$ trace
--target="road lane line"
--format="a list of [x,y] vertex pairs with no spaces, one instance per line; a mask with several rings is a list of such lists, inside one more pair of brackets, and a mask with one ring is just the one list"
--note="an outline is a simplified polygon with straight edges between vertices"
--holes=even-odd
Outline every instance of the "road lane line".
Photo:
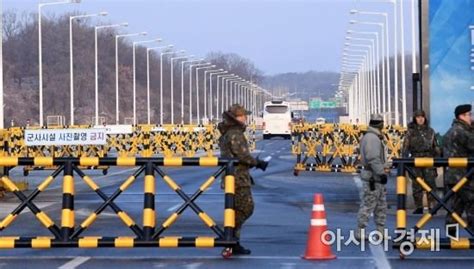
[[76,268],[82,264],[88,261],[92,257],[77,257],[75,258],[69,262],[59,267],[58,269],[72,269]]
[[389,263],[384,250],[382,246],[380,245],[374,245],[369,243],[369,247],[372,254],[377,268],[382,269],[391,269],[391,267]]
[[200,267],[203,263],[192,263],[187,265],[186,264],[185,268],[192,269],[196,269]]
[[168,212],[175,211],[177,210],[175,209],[177,209],[183,204],[177,204],[167,209]]

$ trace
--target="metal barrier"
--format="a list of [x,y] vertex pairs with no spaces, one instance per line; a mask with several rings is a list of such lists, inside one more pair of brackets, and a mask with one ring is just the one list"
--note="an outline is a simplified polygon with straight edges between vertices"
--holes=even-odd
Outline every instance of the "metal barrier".
[[[29,237],[14,236],[0,237],[0,248],[6,249],[13,248],[57,248],[61,247],[84,248],[112,247],[119,248],[146,247],[232,247],[238,243],[234,235],[235,220],[234,201],[235,188],[234,169],[235,160],[229,159],[221,159],[214,157],[192,158],[137,158],[129,157],[107,158],[90,157],[74,158],[62,158],[42,157],[34,158],[0,157],[0,166],[9,168],[28,165],[57,166],[58,168],[39,185],[31,194],[27,195],[18,189],[8,175],[4,175],[0,180],[21,202],[18,207],[14,210],[0,222],[0,231],[6,229],[27,206],[36,217],[51,233],[52,237],[39,236]],[[139,166],[137,170],[121,184],[119,188],[109,196],[103,192],[98,184],[81,170],[80,166],[101,166]],[[211,176],[190,196],[183,192],[180,186],[159,167],[191,166],[220,167],[217,171]],[[225,201],[223,229],[195,203],[196,199],[210,187],[222,172],[225,172]],[[217,237],[162,237],[163,232],[171,226],[187,208],[191,208],[210,229],[215,233]],[[115,237],[101,236],[93,236],[81,237],[82,233],[87,230],[107,207],[111,208],[128,228],[134,233],[136,237],[124,236]],[[184,203],[162,223],[160,228],[156,227],[155,206],[155,187],[156,181],[155,174],[156,172],[177,195],[183,199]],[[61,172],[64,172],[61,217],[61,226],[57,225],[47,214],[34,204],[34,199],[50,185]],[[139,176],[144,173],[144,190],[143,223],[141,227],[124,211],[115,202],[116,198],[135,182]],[[75,211],[77,208],[74,202],[75,191],[74,184],[74,172],[78,175],[104,202],[79,225],[76,225]]]
[[[441,249],[474,249],[474,232],[462,218],[460,215],[453,211],[448,202],[464,186],[471,180],[474,173],[474,158],[415,158],[413,159],[394,159],[393,163],[397,167],[398,173],[396,186],[397,194],[397,225],[396,232],[403,235],[398,241],[393,244],[393,248],[399,248],[402,254],[405,247],[412,247],[418,249],[430,249],[434,247]],[[433,197],[437,201],[437,205],[432,208],[429,213],[424,214],[411,230],[411,238],[409,238],[407,228],[406,198],[407,190],[407,182],[406,173],[415,178],[415,182],[421,186],[423,190]],[[471,238],[461,238],[458,240],[443,238],[428,238],[428,240],[415,237],[416,233],[426,225],[441,208],[445,209],[457,223],[467,231]],[[443,197],[439,197],[433,189],[425,182],[423,178],[417,177],[412,168],[431,168],[433,167],[445,167],[466,169],[466,173],[458,181]]]
[[[359,147],[360,139],[368,127],[349,124],[304,124],[292,125],[292,154],[296,155],[296,163],[294,167],[294,175],[298,176],[299,172],[304,171],[335,172],[353,173],[359,172],[362,167],[360,164]],[[404,128],[388,126],[383,130],[384,138],[384,142],[387,146],[389,159],[399,157],[401,153],[402,141],[405,132]]]

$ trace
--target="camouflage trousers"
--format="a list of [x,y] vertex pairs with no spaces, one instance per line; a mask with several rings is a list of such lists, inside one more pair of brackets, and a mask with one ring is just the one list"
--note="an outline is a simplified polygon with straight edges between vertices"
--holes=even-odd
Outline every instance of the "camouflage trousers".
[[[435,169],[424,169],[414,168],[413,171],[416,177],[421,177],[425,182],[429,186],[434,190],[436,190],[436,185],[435,180],[437,176],[437,173]],[[416,208],[423,208],[423,197],[424,189],[416,182],[416,178],[412,178],[412,187],[414,202]],[[428,203],[428,207],[432,208],[431,207],[435,200],[431,195],[427,194]]]
[[[448,202],[448,206],[461,217],[464,211],[467,217],[467,224],[470,229],[474,229],[474,185],[472,182],[465,185],[456,193],[453,196]],[[446,219],[446,224],[452,224],[457,223],[451,216],[450,214],[447,214]],[[452,189],[453,185],[447,185],[448,189]]]
[[246,186],[236,186],[234,200],[235,198],[235,236],[240,239],[240,234],[242,226],[247,219],[253,214],[254,208],[254,202],[252,197],[251,188]]
[[367,227],[369,218],[372,213],[374,214],[374,221],[377,227],[385,227],[386,219],[387,204],[386,199],[386,190],[385,186],[379,183],[375,183],[375,190],[371,192],[369,182],[363,182],[363,185],[361,193],[361,202],[357,218],[358,222],[358,228],[362,229]]

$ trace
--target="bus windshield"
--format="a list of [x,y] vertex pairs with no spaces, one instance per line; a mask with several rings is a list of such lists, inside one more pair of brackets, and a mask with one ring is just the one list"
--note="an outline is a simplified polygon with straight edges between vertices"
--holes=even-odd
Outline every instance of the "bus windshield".
[[272,113],[270,114],[276,113],[280,114],[287,113],[288,109],[288,106],[282,105],[273,105],[271,106],[266,106],[265,110],[266,110],[267,113]]

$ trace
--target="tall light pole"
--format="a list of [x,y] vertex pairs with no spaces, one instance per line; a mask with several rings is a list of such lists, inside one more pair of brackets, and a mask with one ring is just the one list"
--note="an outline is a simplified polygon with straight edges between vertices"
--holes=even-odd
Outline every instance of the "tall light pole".
[[[405,55],[404,33],[404,19],[403,0],[402,0],[398,2],[400,3],[400,27],[401,31],[400,38],[401,46],[401,50],[402,82],[402,121],[403,127],[407,127],[407,110],[406,89],[406,76]],[[397,98],[395,101],[398,102]]]
[[147,124],[150,125],[151,123],[151,111],[150,92],[150,55],[151,51],[155,50],[159,50],[167,48],[170,49],[174,46],[173,45],[169,45],[167,46],[161,46],[157,47],[147,48]]
[[[226,74],[228,73],[228,71],[224,71],[221,69],[223,71],[213,73],[210,74],[210,109],[210,119],[212,122],[213,118],[213,106],[214,102],[213,93],[213,82],[212,77],[213,75]],[[218,102],[216,108],[216,114],[217,112]],[[218,82],[217,80],[217,84],[218,86]]]
[[[373,25],[380,26],[382,29],[382,38],[385,38],[385,44],[381,45],[385,48],[385,64],[386,68],[387,84],[387,91],[386,95],[384,90],[383,93],[383,104],[382,102],[383,111],[388,113],[384,113],[384,119],[390,124],[392,124],[391,94],[391,73],[389,45],[389,31],[388,14],[385,12],[376,12],[355,10],[351,10],[350,13],[353,14],[358,14],[376,16],[384,16],[384,23],[379,23],[364,21],[357,21],[358,24]],[[382,73],[386,72],[383,69]],[[388,120],[386,119],[388,115]]]
[[160,124],[163,125],[163,119],[164,115],[163,110],[163,56],[169,54],[173,54],[177,52],[173,51],[169,51],[167,52],[161,52],[160,55]]
[[[184,83],[185,65],[188,63],[195,63],[204,61],[204,59],[202,57],[201,59],[193,60],[182,61],[181,64],[181,123],[183,126],[184,122]],[[189,72],[190,80],[189,86],[190,85],[192,84],[191,80],[192,72]]]
[[42,7],[54,5],[67,4],[76,3],[80,3],[80,0],[64,0],[66,1],[47,2],[38,4],[38,50],[39,54],[38,55],[39,59],[38,63],[39,69],[39,126],[43,126],[44,121],[43,120],[43,80],[42,57],[42,15],[41,10],[42,12]]
[[[216,107],[216,119],[219,120],[219,116],[222,112],[223,114],[224,104],[224,96],[223,94],[219,94],[221,93],[221,88],[223,91],[224,85],[223,87],[224,82],[224,78],[232,76],[235,74],[224,74],[222,75],[217,75],[217,87],[216,91],[217,95],[216,102],[217,106]],[[220,95],[222,95],[222,99],[220,103],[219,100]],[[222,81],[222,83],[219,83],[220,78],[223,78]],[[219,104],[221,104],[221,111],[219,111]],[[222,84],[222,88],[221,86]]]
[[156,38],[156,39],[140,41],[136,41],[132,43],[133,63],[133,121],[135,126],[137,124],[136,105],[136,48],[138,44],[144,44],[149,43],[160,42],[163,40],[160,38]]
[[3,95],[4,91],[3,72],[3,2],[4,1],[0,0],[0,129],[4,129],[4,114]]
[[[193,83],[192,79],[193,75],[192,69],[195,67],[210,65],[212,64],[210,63],[206,62],[208,63],[204,63],[194,64],[189,66],[189,124],[192,124],[192,87]],[[198,125],[199,123],[199,118],[198,120]]]
[[99,125],[99,85],[98,78],[99,80],[98,69],[98,30],[107,28],[126,27],[128,26],[128,23],[121,23],[119,24],[103,25],[94,27],[95,31],[94,30],[95,38],[95,125]]
[[106,16],[109,14],[106,12],[102,12],[95,14],[91,14],[72,16],[69,17],[69,33],[70,65],[70,125],[74,125],[74,78],[73,61],[74,57],[73,52],[73,21],[77,19],[101,16]]
[[141,33],[124,34],[115,36],[115,69],[116,89],[116,123],[118,126],[120,118],[119,117],[119,63],[118,50],[118,46],[119,38],[131,37],[136,36],[146,36],[148,32],[139,32]]
[[207,89],[207,74],[210,73],[220,72],[224,70],[222,69],[218,69],[214,70],[206,70],[204,73],[204,117],[207,119],[209,119],[209,116],[207,106],[207,100],[208,102],[207,94],[208,90]]
[[214,68],[217,66],[213,65],[208,65],[210,66],[205,66],[196,68],[196,93],[197,97],[196,102],[198,125],[201,121],[200,114],[200,108],[199,83],[199,70],[204,69]]
[[[194,57],[194,55],[190,55],[188,56],[184,56],[174,57],[170,58],[170,65],[171,70],[170,74],[171,84],[171,109],[170,107],[171,113],[171,124],[174,125],[174,68],[173,64],[175,60],[190,58]],[[180,54],[185,53],[185,50],[180,50],[182,51],[176,52]]]

